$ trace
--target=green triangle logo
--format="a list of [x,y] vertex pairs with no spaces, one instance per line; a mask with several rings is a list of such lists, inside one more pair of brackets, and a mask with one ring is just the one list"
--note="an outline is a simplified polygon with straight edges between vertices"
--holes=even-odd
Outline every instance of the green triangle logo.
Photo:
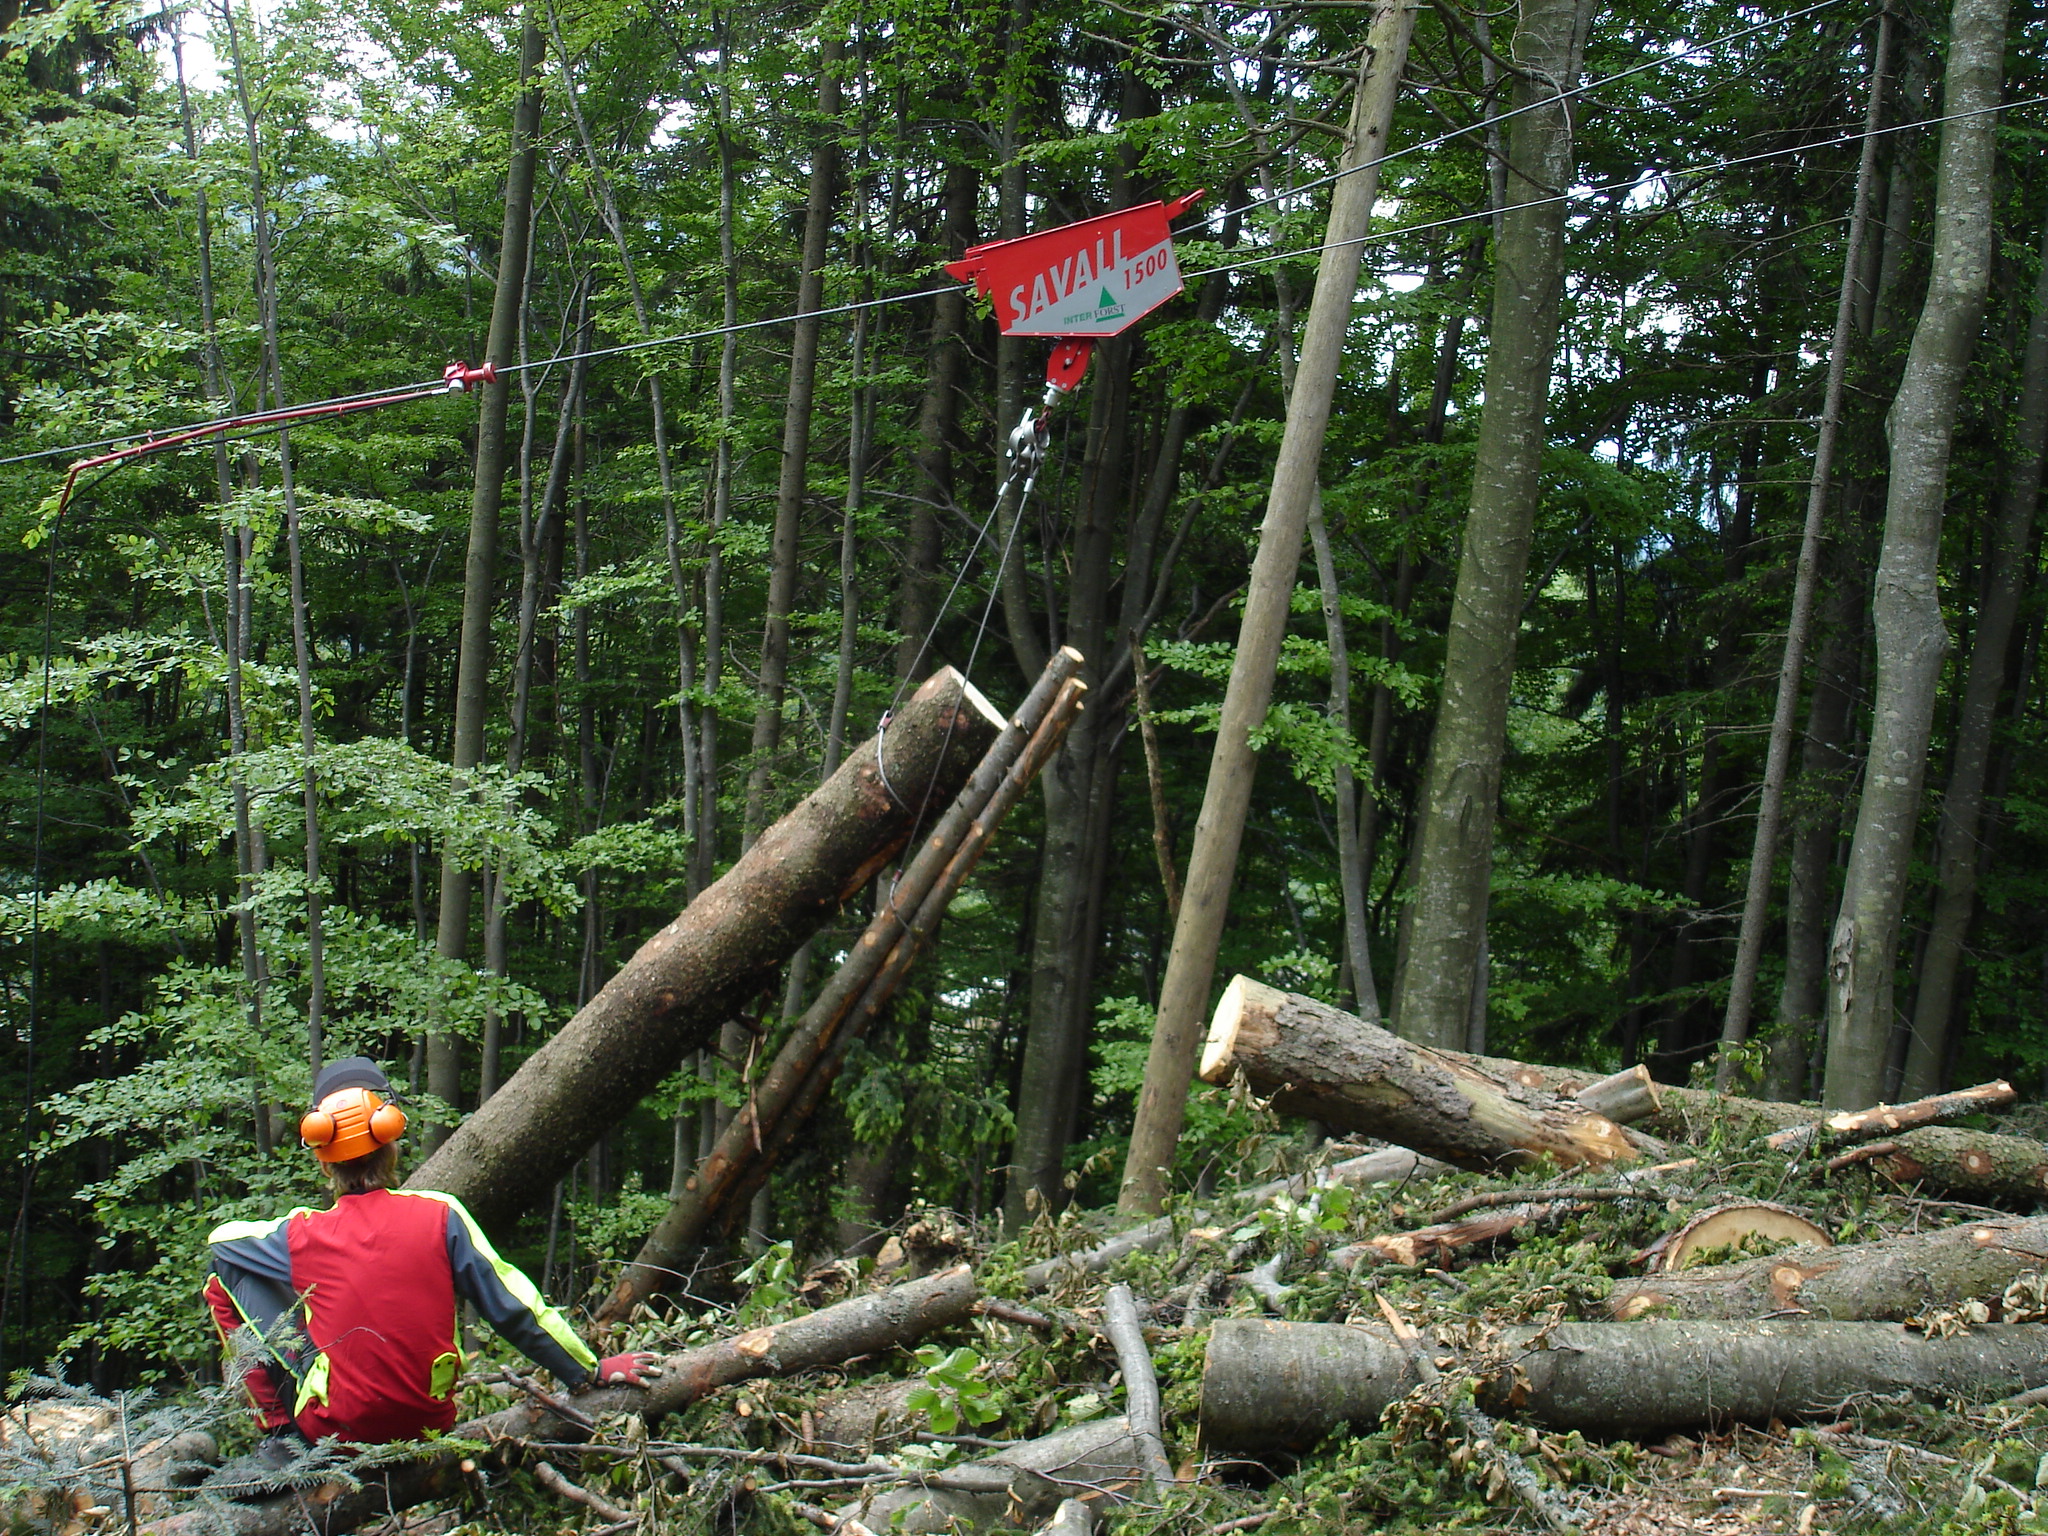
[[1115,300],[1108,289],[1103,287],[1097,306],[1103,309],[1112,309],[1117,307]]

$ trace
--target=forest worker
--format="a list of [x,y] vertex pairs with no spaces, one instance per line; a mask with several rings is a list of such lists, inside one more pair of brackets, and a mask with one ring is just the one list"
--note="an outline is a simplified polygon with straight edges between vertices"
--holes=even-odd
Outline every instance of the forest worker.
[[657,1374],[651,1353],[626,1353],[599,1361],[523,1272],[502,1260],[460,1202],[443,1192],[397,1189],[398,1144],[407,1124],[384,1074],[365,1056],[333,1061],[319,1073],[300,1135],[327,1173],[337,1198],[328,1210],[297,1209],[277,1220],[226,1222],[209,1235],[213,1269],[204,1292],[224,1343],[244,1325],[254,1330],[267,1357],[244,1377],[266,1439],[257,1459],[273,1469],[288,1465],[309,1442],[331,1436],[349,1443],[383,1443],[450,1429],[456,1423],[456,1390],[463,1362],[458,1339],[457,1300],[469,1300],[499,1334],[574,1392],[602,1383],[644,1385]]

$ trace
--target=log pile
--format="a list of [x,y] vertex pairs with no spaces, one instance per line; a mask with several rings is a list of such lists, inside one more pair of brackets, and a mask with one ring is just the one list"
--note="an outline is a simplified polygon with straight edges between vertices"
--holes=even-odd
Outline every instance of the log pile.
[[[1716,1446],[1749,1445],[1749,1463],[1697,1492],[1785,1503],[1759,1530],[1847,1529],[1905,1477],[1960,1506],[1992,1496],[2015,1504],[2008,1530],[2048,1517],[2034,1474],[2047,1445],[2048,1367],[2048,1216],[2033,1213],[2048,1146],[1956,1123],[2012,1103],[2004,1083],[1843,1116],[1656,1085],[1638,1070],[1607,1074],[1418,1050],[1327,1005],[1238,978],[1220,1003],[1202,1071],[1258,1119],[1237,1186],[1121,1231],[1082,1209],[1043,1214],[1028,1233],[966,1235],[966,1262],[899,1284],[846,1260],[820,1265],[796,1296],[685,1341],[702,1320],[613,1307],[612,1346],[661,1348],[665,1373],[654,1387],[565,1396],[525,1376],[485,1372],[477,1390],[511,1395],[457,1427],[452,1448],[373,1468],[310,1463],[290,1497],[239,1501],[151,1492],[139,1529],[280,1536],[311,1524],[337,1535],[418,1503],[473,1504],[515,1479],[598,1533],[747,1531],[1108,1533],[1471,1527],[1471,1501],[1492,1501],[1500,1529],[1619,1531],[1661,1458],[1708,1463]],[[946,872],[1079,694],[1056,675],[1014,722],[900,882],[907,915],[869,933],[816,1029],[758,1080],[761,1145],[804,1106],[801,1087],[876,981],[918,943],[917,915],[946,891]],[[1309,1114],[1355,1140],[1308,1152],[1291,1117]],[[1618,1483],[1601,1446],[1641,1448]],[[1756,1446],[1795,1467],[1767,1488]],[[745,1189],[744,1171],[708,1167],[728,1191]],[[834,1285],[853,1294],[809,1310]]]

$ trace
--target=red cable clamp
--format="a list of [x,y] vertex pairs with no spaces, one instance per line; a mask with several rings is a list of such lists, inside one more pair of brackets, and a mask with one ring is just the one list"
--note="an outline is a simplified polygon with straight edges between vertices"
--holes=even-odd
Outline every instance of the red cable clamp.
[[451,362],[443,371],[444,389],[449,392],[465,392],[480,384],[495,383],[498,376],[494,365],[488,362],[471,367],[460,362]]

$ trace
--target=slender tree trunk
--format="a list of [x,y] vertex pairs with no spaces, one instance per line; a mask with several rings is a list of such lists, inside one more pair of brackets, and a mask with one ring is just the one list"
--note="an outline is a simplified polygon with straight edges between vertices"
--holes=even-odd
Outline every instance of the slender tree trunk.
[[[774,756],[780,742],[789,653],[789,632],[800,569],[799,539],[806,495],[809,445],[822,321],[816,317],[794,321],[768,585],[744,813],[743,846],[750,846],[767,818]],[[840,155],[835,120],[839,116],[841,91],[837,68],[844,42],[830,37],[820,45],[817,110],[821,125],[814,141],[796,297],[797,314],[808,315],[822,307],[825,257],[839,178]]]
[[1336,183],[1296,387],[1292,394],[1216,741],[1122,1181],[1120,1210],[1155,1215],[1163,1206],[1207,1004],[1256,763],[1249,737],[1267,713],[1306,523],[1318,481],[1320,460],[1362,257],[1357,241],[1369,226],[1381,157],[1414,23],[1414,11],[1396,0],[1376,4],[1342,164],[1348,173]]
[[[1337,850],[1343,911],[1344,952],[1358,1015],[1374,1023],[1380,1022],[1381,1012],[1368,943],[1368,896],[1358,822],[1358,791],[1350,764],[1339,760],[1333,774]],[[1350,694],[1351,678],[1339,580],[1318,489],[1314,496],[1307,530],[1313,548],[1321,589],[1321,600],[1330,657],[1331,681],[1328,710],[1337,739],[1348,746],[1353,740]]]
[[[966,354],[962,334],[966,319],[966,288],[945,292],[935,299],[925,389],[918,420],[917,483],[904,565],[896,603],[896,628],[902,636],[895,668],[898,678],[913,676],[923,664],[928,634],[936,618],[937,576],[942,546],[942,515],[955,501],[952,451]],[[946,168],[940,245],[945,255],[956,255],[973,242],[977,174],[971,165],[956,162]]]
[[[284,509],[301,752],[307,962],[307,1050],[313,1074],[322,1065],[325,998],[323,895],[320,853],[319,794],[316,761],[318,742],[315,728],[308,604],[305,593],[300,514],[289,430],[277,433],[281,489]],[[236,93],[241,107],[249,165],[258,303],[266,374],[273,405],[284,406],[284,380],[278,321],[279,289],[261,155],[258,120],[232,5],[221,11],[226,26]]]
[[[491,620],[495,602],[498,526],[502,506],[510,380],[502,377],[484,387],[479,411],[476,464],[465,568],[451,755],[454,794],[461,795],[481,759],[490,700]],[[523,88],[514,107],[498,268],[486,358],[494,367],[509,367],[515,356],[524,301],[542,97],[535,78],[544,58],[543,34],[529,4],[524,13],[518,78]],[[443,852],[435,950],[444,959],[460,961],[468,956],[472,884],[471,873],[451,852]],[[433,1096],[454,1109],[462,1103],[460,1039],[438,1021],[427,1048],[427,1087]],[[452,1128],[441,1124],[428,1129],[428,1146],[439,1147]]]
[[[248,746],[242,675],[247,655],[245,550],[250,539],[246,523],[222,521],[224,589],[223,652],[230,752],[229,771],[237,878],[236,926],[245,992],[244,1003],[252,1038],[261,1037],[264,982],[264,964],[254,906],[256,877],[262,873],[252,827],[249,790],[239,763]],[[228,395],[218,347],[216,298],[212,265],[210,202],[203,179],[195,188],[198,282],[207,395],[225,412]],[[173,53],[185,153],[196,170],[200,163],[196,126],[184,72],[181,30],[173,32]],[[213,444],[216,492],[224,512],[233,504],[233,491],[227,446],[217,438]],[[271,1151],[267,1105],[258,1087],[255,1138],[260,1155]]]
[[1478,957],[1484,940],[1505,721],[1535,515],[1563,275],[1563,204],[1550,200],[1570,183],[1574,163],[1569,113],[1562,101],[1542,105],[1573,84],[1574,0],[1524,0],[1513,55],[1528,72],[1518,84],[1509,140],[1509,204],[1501,219],[1485,387],[1469,513],[1447,644],[1441,695],[1420,806],[1411,930],[1393,1016],[1404,1037],[1432,1046],[1457,1049],[1467,1036]]
[[1953,8],[1937,186],[1934,255],[1927,296],[1886,427],[1892,450],[1885,528],[1872,603],[1877,643],[1877,673],[1870,748],[1842,902],[1830,946],[1829,1041],[1823,1100],[1830,1107],[1862,1108],[1880,1098],[1892,1024],[1893,969],[1941,667],[1948,640],[1938,593],[1939,546],[1949,455],[1964,373],[1975,346],[1988,280],[1991,239],[1996,107],[2002,81],[2006,12],[2005,0],[1957,0]]
[[[1806,1096],[1809,1061],[1825,1007],[1827,930],[1830,912],[1829,874],[1834,864],[1851,767],[1846,745],[1866,635],[1862,614],[1868,567],[1862,530],[1853,530],[1838,547],[1807,716],[1798,783],[1792,802],[1793,827],[1785,909],[1785,965],[1761,1090],[1766,1099],[1794,1102]],[[1853,522],[1856,508],[1844,507]]]
[[1912,1034],[1906,1054],[1903,1097],[1916,1098],[1939,1092],[1946,1065],[1965,940],[1972,916],[1982,855],[1981,826],[1996,707],[2007,680],[2014,627],[2031,578],[2028,566],[2048,435],[2048,238],[2044,238],[2022,371],[2021,400],[1998,513],[1938,833],[1935,910],[1920,964]]
[[1733,1086],[1736,1058],[1729,1049],[1747,1038],[1756,989],[1791,758],[1793,728],[1812,620],[1826,509],[1841,418],[1848,345],[1869,220],[1884,88],[1893,24],[1890,12],[1881,15],[1870,74],[1864,136],[1859,160],[1801,543],[1796,562],[1793,594],[1762,781],[1745,901],[1721,1034],[1722,1055],[1716,1066],[1716,1086],[1725,1091]]

